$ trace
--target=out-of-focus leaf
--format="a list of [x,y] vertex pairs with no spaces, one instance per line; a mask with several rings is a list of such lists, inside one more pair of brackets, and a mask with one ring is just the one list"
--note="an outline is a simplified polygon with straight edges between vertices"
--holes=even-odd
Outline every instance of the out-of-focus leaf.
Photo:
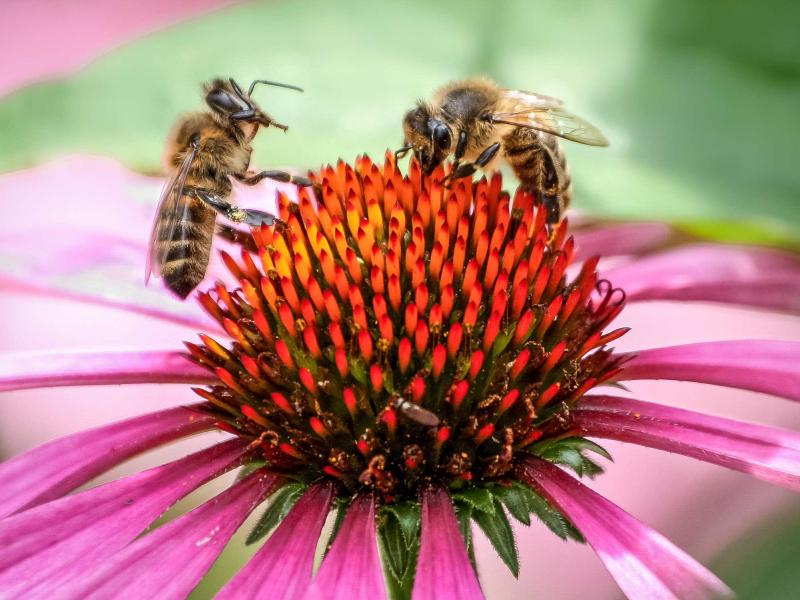
[[[797,107],[800,103],[800,36],[795,35],[800,6],[791,0],[775,0],[767,10],[747,0],[700,2],[681,0],[544,1],[537,3],[533,28],[527,0],[380,3],[359,0],[342,3],[302,0],[295,2],[255,2],[233,7],[133,42],[101,58],[71,80],[40,85],[19,92],[0,102],[0,171],[20,167],[64,151],[83,150],[120,157],[135,168],[156,172],[166,132],[180,112],[200,108],[199,82],[220,74],[246,81],[260,76],[305,86],[305,94],[261,86],[254,95],[275,118],[291,125],[287,134],[267,129],[256,139],[254,164],[310,166],[366,151],[375,154],[402,142],[400,123],[403,112],[443,82],[482,72],[507,86],[540,91],[563,98],[569,109],[599,126],[612,142],[608,150],[564,144],[572,166],[576,207],[609,217],[658,219],[694,224],[693,232],[720,239],[791,245],[798,239],[791,225],[800,222],[800,170],[796,169]],[[729,221],[756,223],[745,229],[722,224]]]

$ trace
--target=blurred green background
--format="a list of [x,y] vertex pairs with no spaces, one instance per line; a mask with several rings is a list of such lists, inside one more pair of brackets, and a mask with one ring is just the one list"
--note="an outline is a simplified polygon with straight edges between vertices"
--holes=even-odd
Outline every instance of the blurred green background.
[[100,58],[69,80],[34,85],[0,101],[0,171],[23,167],[65,152],[86,151],[117,157],[135,169],[158,173],[164,135],[178,113],[201,105],[197,83],[219,73],[247,81],[260,76],[305,86],[306,94],[260,87],[256,96],[274,116],[292,127],[286,136],[275,129],[257,138],[257,164],[310,166],[366,151],[377,154],[402,142],[399,124],[403,111],[447,80],[483,72],[506,86],[539,91],[564,98],[569,108],[600,126],[612,141],[610,150],[568,144],[576,188],[575,206],[612,218],[667,219],[703,236],[798,247],[800,216],[800,170],[797,165],[800,124],[800,4],[791,0],[759,2],[727,0],[690,1],[618,0],[613,2],[504,0],[500,1],[392,2],[300,0],[245,3],[180,24],[128,44]]
[[[304,86],[305,94],[261,86],[255,96],[275,118],[290,125],[289,134],[267,130],[256,140],[257,165],[309,167],[366,152],[378,155],[401,144],[400,120],[404,111],[446,81],[475,74],[488,74],[504,86],[533,90],[563,98],[570,109],[599,126],[612,141],[607,150],[566,143],[576,184],[575,206],[608,219],[665,219],[694,234],[717,239],[800,248],[800,31],[800,4],[796,0],[750,1],[743,0],[481,1],[371,1],[278,0],[240,4],[187,21],[128,43],[102,56],[68,79],[31,85],[0,99],[0,172],[24,168],[67,153],[87,152],[114,157],[144,173],[159,173],[163,139],[180,112],[202,107],[198,83],[217,75],[232,76],[243,82],[263,77]],[[747,599],[797,597],[800,581],[796,560],[800,547],[800,514],[746,538],[718,561],[716,571]],[[196,595],[202,598],[222,580],[210,577]],[[221,564],[244,561],[243,556],[226,552]]]

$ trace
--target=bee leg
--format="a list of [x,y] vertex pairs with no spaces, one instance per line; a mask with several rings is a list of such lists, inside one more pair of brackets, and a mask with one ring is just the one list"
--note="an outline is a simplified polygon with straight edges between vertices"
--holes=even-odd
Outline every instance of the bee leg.
[[276,170],[270,170],[248,175],[233,175],[240,181],[248,185],[255,185],[266,178],[281,182],[294,184],[301,187],[313,186],[314,184],[309,178],[298,176],[294,176],[284,171]]
[[206,203],[230,221],[236,223],[243,223],[251,226],[251,227],[263,225],[271,226],[277,223],[284,223],[278,217],[266,212],[253,209],[243,209],[235,206],[219,197],[204,190],[194,190],[194,195]]
[[465,163],[460,165],[449,174],[446,179],[451,180],[458,179],[469,176],[476,172],[478,168],[481,168],[488,164],[494,158],[501,146],[499,142],[490,146],[483,151],[474,162]]
[[452,169],[452,173],[458,171],[460,164],[460,162],[464,155],[466,151],[467,145],[467,132],[463,130],[459,132],[459,137],[456,146],[454,154],[454,160]]
[[257,253],[258,249],[252,236],[250,233],[222,223],[218,223],[216,232],[219,237],[231,243],[241,246],[245,249],[253,253]]

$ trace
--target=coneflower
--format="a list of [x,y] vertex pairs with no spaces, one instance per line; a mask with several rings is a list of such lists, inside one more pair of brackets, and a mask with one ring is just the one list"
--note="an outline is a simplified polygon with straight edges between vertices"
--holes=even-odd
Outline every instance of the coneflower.
[[[238,258],[222,254],[236,285],[217,284],[198,298],[220,328],[186,345],[194,366],[175,352],[86,356],[40,371],[8,360],[2,372],[3,390],[40,385],[154,381],[195,383],[202,403],[144,416],[54,441],[0,466],[0,597],[121,597],[185,598],[247,516],[267,497],[272,500],[248,540],[268,539],[247,565],[220,591],[220,598],[482,598],[471,540],[473,524],[482,530],[515,576],[520,569],[510,517],[528,525],[534,515],[561,537],[591,544],[629,598],[698,598],[731,593],[721,581],[673,545],[570,475],[596,477],[608,452],[590,438],[612,439],[664,449],[723,465],[793,489],[800,487],[800,434],[601,393],[596,387],[631,379],[659,378],[708,382],[800,399],[800,344],[756,341],[711,343],[619,354],[610,345],[628,330],[616,326],[627,295],[646,299],[659,282],[675,297],[736,301],[796,310],[799,266],[793,259],[765,251],[748,253],[748,268],[764,267],[772,274],[760,294],[720,290],[701,276],[683,278],[673,262],[650,258],[643,269],[624,264],[602,278],[597,273],[598,257],[579,256],[565,221],[551,231],[531,195],[503,192],[501,176],[443,185],[444,169],[424,178],[413,160],[404,176],[389,153],[381,166],[362,156],[351,166],[341,161],[314,174],[319,197],[301,189],[298,203],[279,196],[280,225],[253,230]],[[228,440],[180,460],[73,495],[64,495],[124,459],[159,444],[212,428],[228,433]],[[210,479],[241,466],[238,482],[217,497],[146,535],[139,535],[173,503]],[[337,513],[320,568],[312,575],[315,552],[329,512]],[[696,247],[688,262],[714,259],[715,247]]]

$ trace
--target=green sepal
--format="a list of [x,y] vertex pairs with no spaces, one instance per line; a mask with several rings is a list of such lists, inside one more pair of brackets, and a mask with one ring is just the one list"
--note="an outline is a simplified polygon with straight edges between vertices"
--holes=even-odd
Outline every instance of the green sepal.
[[416,502],[401,502],[385,506],[384,510],[392,514],[397,520],[399,524],[406,543],[409,545],[419,538],[421,523],[421,514],[420,505]]
[[240,482],[256,470],[264,466],[265,462],[260,460],[256,460],[246,464],[241,467],[236,476],[235,483]]
[[474,510],[493,514],[495,509],[494,500],[492,494],[487,488],[479,487],[472,487],[452,494],[452,498],[456,504],[466,503],[470,505]]
[[336,510],[336,516],[329,536],[326,545],[323,555],[323,559],[325,557],[331,548],[336,537],[343,523],[350,504],[350,499],[342,498],[337,498],[335,502],[334,510]]
[[378,528],[378,536],[386,578],[389,583],[389,589],[392,600],[407,599],[411,597],[417,560],[420,544],[420,507],[415,503],[407,502],[401,504],[386,506],[381,510]]
[[469,503],[463,502],[455,502],[454,505],[456,516],[459,526],[460,531],[466,547],[468,556],[472,565],[473,569],[477,577],[477,565],[474,552],[471,525],[471,520],[473,512],[473,507]]
[[579,437],[570,437],[557,440],[549,440],[535,444],[528,451],[552,463],[565,465],[572,469],[579,477],[587,476],[592,478],[604,471],[603,467],[598,464],[593,460],[586,456],[586,451],[595,453],[609,460],[613,460],[610,454],[601,446],[585,438]]
[[509,327],[507,331],[501,331],[496,337],[492,347],[492,357],[495,358],[501,354],[506,349],[514,334],[516,327],[516,325]]
[[494,499],[495,509],[493,513],[478,511],[473,513],[472,518],[478,525],[492,544],[495,550],[512,573],[515,578],[519,576],[519,560],[513,531],[499,499]]
[[531,522],[530,517],[530,509],[526,490],[530,489],[516,482],[507,487],[498,485],[493,490],[494,495],[502,502],[513,518],[525,525],[529,526]]
[[246,544],[250,545],[257,542],[268,534],[281,522],[308,487],[306,484],[298,483],[288,483],[280,488],[272,495],[268,506],[246,539]]
[[533,514],[554,533],[564,540],[571,539],[584,544],[585,540],[578,530],[573,526],[571,522],[552,506],[541,496],[529,488],[524,488],[530,512]]
[[363,385],[367,385],[367,376],[366,369],[362,358],[350,358],[349,363],[349,370],[354,379],[359,383]]

